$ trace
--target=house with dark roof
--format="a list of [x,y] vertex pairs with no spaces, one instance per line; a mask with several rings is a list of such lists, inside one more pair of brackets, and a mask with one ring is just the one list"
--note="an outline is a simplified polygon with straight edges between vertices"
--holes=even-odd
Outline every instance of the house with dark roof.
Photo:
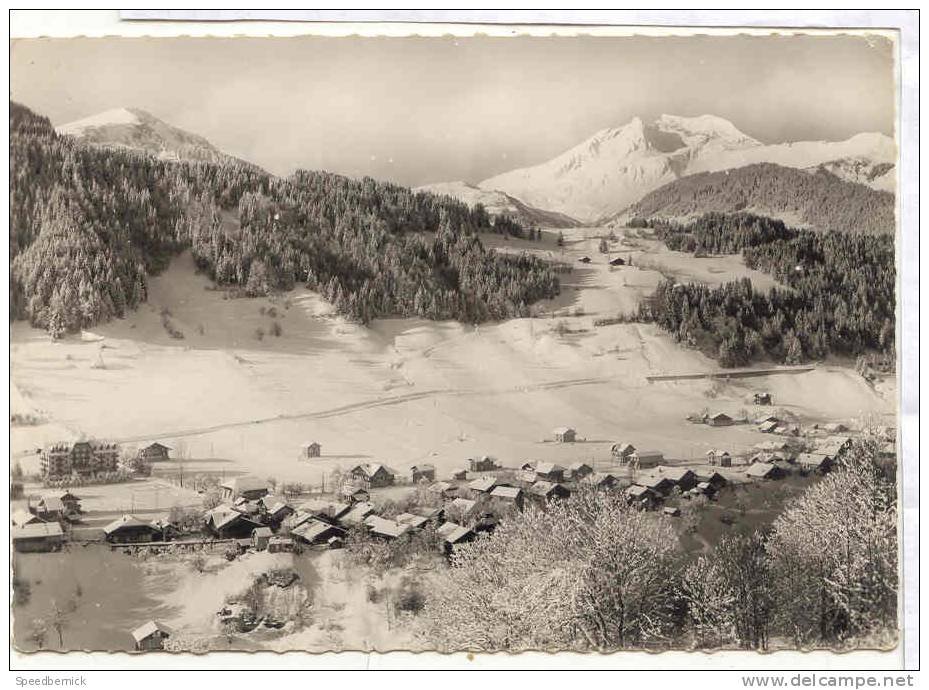
[[711,415],[706,418],[706,423],[711,426],[717,427],[733,425],[734,419],[730,416],[722,412],[718,412]]
[[694,487],[697,483],[697,478],[695,473],[691,470],[685,467],[664,466],[660,466],[656,468],[658,474],[667,478],[673,482],[682,491],[686,491]]
[[276,527],[283,523],[284,520],[296,511],[282,496],[269,494],[258,500],[259,512],[263,521],[266,523]]
[[11,528],[10,533],[14,550],[18,552],[48,552],[60,550],[65,540],[65,535],[60,526],[57,522],[39,522]]
[[550,501],[569,497],[571,492],[566,487],[561,484],[543,480],[539,480],[527,489],[527,495],[532,499],[539,503],[544,504]]
[[485,476],[472,481],[468,484],[468,488],[472,491],[483,494],[489,494],[498,484],[497,478],[492,476]]
[[138,450],[138,459],[148,463],[161,462],[170,460],[170,454],[171,448],[158,442],[154,442]]
[[135,643],[135,647],[137,651],[147,651],[160,650],[164,649],[164,643],[173,633],[172,629],[155,620],[151,620],[132,631],[131,635]]
[[565,468],[557,464],[549,462],[539,461],[535,466],[535,475],[538,480],[550,481],[555,483],[564,481],[565,477]]
[[625,493],[626,499],[630,504],[640,508],[649,509],[654,508],[661,500],[661,496],[649,487],[638,484],[634,484],[626,488]]
[[503,486],[497,486],[490,494],[493,505],[505,509],[514,507],[520,510],[524,507],[525,495],[523,491],[517,487]]
[[727,485],[728,481],[723,475],[715,471],[704,469],[699,469],[695,472],[697,483],[706,483],[711,486],[716,490],[720,489]]
[[342,524],[348,526],[359,526],[363,524],[365,519],[374,512],[375,508],[372,504],[364,502],[353,504],[352,508],[339,519]]
[[411,513],[405,512],[397,515],[396,518],[396,522],[412,530],[422,529],[425,525],[429,523],[429,518]]
[[833,459],[828,454],[816,453],[800,453],[796,460],[797,464],[803,471],[807,472],[823,474],[829,471],[833,465]]
[[771,480],[782,479],[785,475],[784,470],[778,465],[772,463],[762,462],[758,462],[749,466],[745,475],[751,479]]
[[351,502],[349,503],[366,502],[370,501],[370,493],[366,488],[357,485],[351,482],[345,482],[340,488],[339,494],[342,499]]
[[294,538],[289,535],[274,535],[269,539],[267,549],[269,553],[279,553],[292,552],[294,549]]
[[675,486],[674,481],[657,473],[651,473],[637,478],[636,482],[640,485],[644,486],[652,490],[656,495],[665,496],[671,493]]
[[402,524],[395,520],[386,519],[376,515],[370,515],[364,520],[364,524],[369,534],[375,537],[387,540],[393,540],[405,534],[410,528],[407,524]]
[[447,514],[451,517],[465,522],[469,522],[480,514],[482,510],[482,503],[477,501],[463,498],[457,498],[448,504]]
[[635,453],[636,449],[634,445],[626,442],[622,442],[611,445],[611,455],[624,463],[628,462],[633,453]]
[[152,523],[128,514],[113,521],[103,528],[107,541],[113,543],[141,543],[154,541],[160,538],[161,530]]
[[618,479],[613,475],[609,473],[594,473],[584,477],[581,481],[582,484],[592,486],[599,490],[613,490],[618,484]]
[[410,469],[409,475],[411,483],[415,484],[421,482],[434,482],[436,477],[436,467],[432,464],[420,464],[418,465],[413,465]]
[[469,458],[468,461],[470,471],[475,472],[485,472],[492,471],[498,468],[495,458],[486,455],[479,458]]
[[445,481],[440,481],[434,483],[427,488],[429,492],[438,495],[444,499],[449,499],[453,497],[457,494],[458,488],[457,486]]
[[331,522],[337,521],[350,511],[355,504],[321,499],[308,499],[300,504],[299,510],[326,521]]
[[43,521],[47,522],[52,521],[57,521],[63,519],[65,515],[65,507],[61,499],[53,495],[48,495],[40,498],[36,505],[30,507],[30,511]]
[[261,524],[239,511],[227,506],[219,506],[207,513],[207,529],[218,538],[227,539],[241,539],[250,538],[254,529],[262,526]]
[[593,473],[595,469],[585,462],[575,462],[567,467],[567,477],[574,481],[578,481]]
[[301,447],[301,459],[313,459],[321,457],[321,444],[314,441],[312,442],[304,443]]
[[257,550],[262,550],[266,549],[273,533],[270,527],[264,526],[253,529],[251,537],[251,546]]
[[341,538],[345,536],[345,529],[327,522],[313,518],[291,530],[290,535],[296,540],[310,545],[325,544],[333,537],[337,537]]
[[655,450],[636,450],[628,456],[631,464],[641,469],[652,468],[664,462],[664,457],[662,452]]
[[476,536],[473,531],[462,525],[451,522],[445,522],[436,531],[437,536],[442,540],[443,548],[446,554],[451,554],[456,546],[472,541]]
[[255,501],[270,493],[266,481],[250,475],[244,475],[226,481],[220,484],[223,500],[231,502],[237,499],[242,498],[248,501]]
[[365,463],[352,468],[350,472],[351,478],[366,488],[380,488],[393,485],[395,480],[396,472],[384,464],[378,463]]

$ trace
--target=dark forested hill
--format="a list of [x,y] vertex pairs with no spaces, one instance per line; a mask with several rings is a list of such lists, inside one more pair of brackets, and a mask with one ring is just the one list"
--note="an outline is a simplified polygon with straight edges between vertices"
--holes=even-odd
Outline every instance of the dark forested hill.
[[546,263],[528,256],[507,256],[484,249],[476,234],[481,231],[521,235],[522,227],[504,218],[491,219],[481,206],[471,209],[459,202],[368,179],[354,180],[328,173],[300,172],[287,179],[275,178],[246,165],[199,162],[168,162],[135,152],[86,146],[56,135],[47,119],[11,102],[10,192],[11,318],[26,318],[56,335],[125,314],[146,298],[146,276],[162,269],[173,254],[189,246],[200,267],[222,284],[241,286],[249,295],[289,288],[300,282],[320,291],[343,312],[363,321],[382,315],[409,315],[477,321],[526,314],[531,301],[558,294],[558,279]]
[[895,202],[893,194],[843,180],[824,170],[811,172],[769,164],[757,164],[719,172],[695,174],[680,178],[648,194],[621,215],[625,217],[654,217],[677,218],[710,212],[728,213],[746,211],[782,219],[791,224],[803,224],[815,230],[875,234],[895,234]]
[[678,340],[716,357],[722,366],[741,366],[755,360],[768,358],[793,364],[834,354],[851,355],[878,352],[894,354],[895,292],[894,237],[884,234],[840,233],[790,229],[779,221],[743,213],[730,215],[715,213],[702,215],[684,226],[670,221],[647,221],[670,249],[700,252],[742,253],[746,266],[773,275],[785,288],[773,288],[766,293],[756,292],[748,278],[713,288],[702,285],[663,281],[651,298],[640,304],[640,317],[652,320]]

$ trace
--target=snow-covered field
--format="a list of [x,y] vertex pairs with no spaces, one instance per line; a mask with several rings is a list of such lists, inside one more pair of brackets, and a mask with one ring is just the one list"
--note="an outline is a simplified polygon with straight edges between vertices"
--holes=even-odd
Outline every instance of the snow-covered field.
[[[658,271],[639,269],[638,262],[692,279],[720,282],[740,274],[763,280],[732,257],[696,259],[638,242],[636,247],[616,242],[612,256],[633,254],[634,266],[609,269],[606,256],[597,252],[598,237],[609,230],[565,229],[565,248],[556,247],[551,233],[541,243],[486,237],[487,244],[549,254],[577,267],[564,277],[562,296],[535,306],[538,317],[474,326],[414,319],[384,319],[367,328],[345,322],[316,294],[300,289],[276,299],[227,299],[195,271],[191,257],[180,256],[164,274],[151,281],[149,302],[125,319],[58,342],[20,322],[12,328],[12,412],[37,412],[45,423],[12,428],[12,452],[28,472],[36,464],[35,447],[83,435],[113,439],[131,445],[159,439],[192,461],[211,462],[219,470],[316,484],[334,468],[348,469],[360,462],[383,462],[401,471],[419,462],[434,462],[441,478],[473,455],[491,454],[510,467],[532,460],[608,462],[610,443],[622,440],[681,459],[701,458],[708,448],[746,449],[765,438],[746,425],[719,429],[689,424],[684,416],[703,409],[753,413],[751,393],[768,389],[776,404],[808,421],[851,420],[869,414],[891,423],[896,407],[893,387],[876,392],[850,369],[831,365],[808,373],[724,382],[698,380],[649,384],[647,375],[715,371],[716,364],[699,353],[681,348],[653,326],[633,324],[594,327],[593,320],[628,311],[662,279]],[[548,443],[555,426],[575,426],[581,443]],[[313,440],[322,443],[321,459],[298,461],[300,444]],[[165,318],[185,338],[173,339],[162,324]],[[282,334],[270,335],[276,320]],[[586,254],[591,264],[577,263]]]

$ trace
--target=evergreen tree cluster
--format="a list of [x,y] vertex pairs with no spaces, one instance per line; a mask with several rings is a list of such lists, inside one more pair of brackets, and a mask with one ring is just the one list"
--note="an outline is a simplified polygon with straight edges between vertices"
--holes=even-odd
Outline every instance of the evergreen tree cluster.
[[736,254],[746,248],[768,243],[781,239],[790,239],[796,236],[796,232],[779,220],[742,212],[730,214],[711,212],[702,215],[686,224],[663,219],[648,219],[643,226],[655,228],[657,237],[663,241],[669,249],[686,252],[712,254]]
[[438,197],[370,179],[354,180],[328,173],[299,171],[289,178],[274,178],[255,167],[235,162],[163,161],[131,151],[84,146],[56,134],[49,121],[11,102],[10,194],[11,318],[25,318],[57,335],[123,315],[146,298],[146,277],[164,269],[172,256],[189,247],[200,267],[220,284],[241,287],[247,294],[258,295],[303,284],[324,294],[339,310],[365,322],[377,316],[416,314],[427,318],[478,321],[527,315],[530,302],[558,294],[560,282],[546,262],[529,256],[502,255],[484,248],[477,235],[482,231],[522,237],[527,232],[512,219],[490,216],[480,204],[472,209],[448,197]]
[[[654,321],[680,341],[716,357],[723,367],[741,366],[764,357],[793,364],[834,354],[853,355],[869,352],[894,353],[895,294],[894,237],[887,235],[846,234],[835,232],[818,233],[771,226],[772,239],[752,245],[757,238],[753,233],[737,234],[732,242],[715,239],[721,229],[731,224],[724,218],[705,216],[695,224],[703,229],[694,235],[717,249],[748,242],[742,253],[747,266],[771,274],[784,285],[762,293],[755,290],[747,278],[714,288],[665,280],[651,298],[640,305],[640,317]],[[670,231],[671,246],[683,234]]]
[[646,195],[630,209],[631,215],[642,218],[661,217],[682,217],[709,212],[732,213],[752,209],[767,215],[784,216],[817,230],[874,234],[895,234],[895,199],[893,194],[844,180],[821,168],[811,172],[765,163],[716,172],[700,173],[680,178]]

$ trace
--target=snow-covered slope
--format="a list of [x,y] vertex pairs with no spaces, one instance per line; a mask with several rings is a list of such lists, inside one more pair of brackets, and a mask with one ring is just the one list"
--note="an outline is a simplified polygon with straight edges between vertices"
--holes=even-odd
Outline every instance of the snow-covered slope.
[[472,207],[481,203],[490,214],[507,216],[527,225],[533,225],[545,227],[574,227],[578,225],[578,221],[566,215],[534,208],[502,192],[494,190],[486,190],[461,181],[424,185],[413,190],[452,197]]
[[169,125],[143,110],[134,108],[117,108],[56,127],[59,134],[73,137],[87,144],[122,147],[145,152],[166,160],[199,160],[217,163],[228,162],[243,162],[219,150],[203,137]]
[[[617,213],[649,192],[673,180],[693,173],[728,169],[764,162],[805,169],[828,164],[830,171],[846,179],[865,182],[886,190],[887,180],[882,178],[895,160],[894,141],[883,134],[867,133],[857,135],[843,142],[805,142],[765,145],[740,131],[730,121],[711,115],[688,118],[663,114],[653,123],[645,123],[638,116],[622,127],[605,129],[568,151],[542,164],[497,175],[479,183],[481,189],[503,192],[534,207],[562,213],[589,222]],[[857,167],[847,161],[859,161]]]

